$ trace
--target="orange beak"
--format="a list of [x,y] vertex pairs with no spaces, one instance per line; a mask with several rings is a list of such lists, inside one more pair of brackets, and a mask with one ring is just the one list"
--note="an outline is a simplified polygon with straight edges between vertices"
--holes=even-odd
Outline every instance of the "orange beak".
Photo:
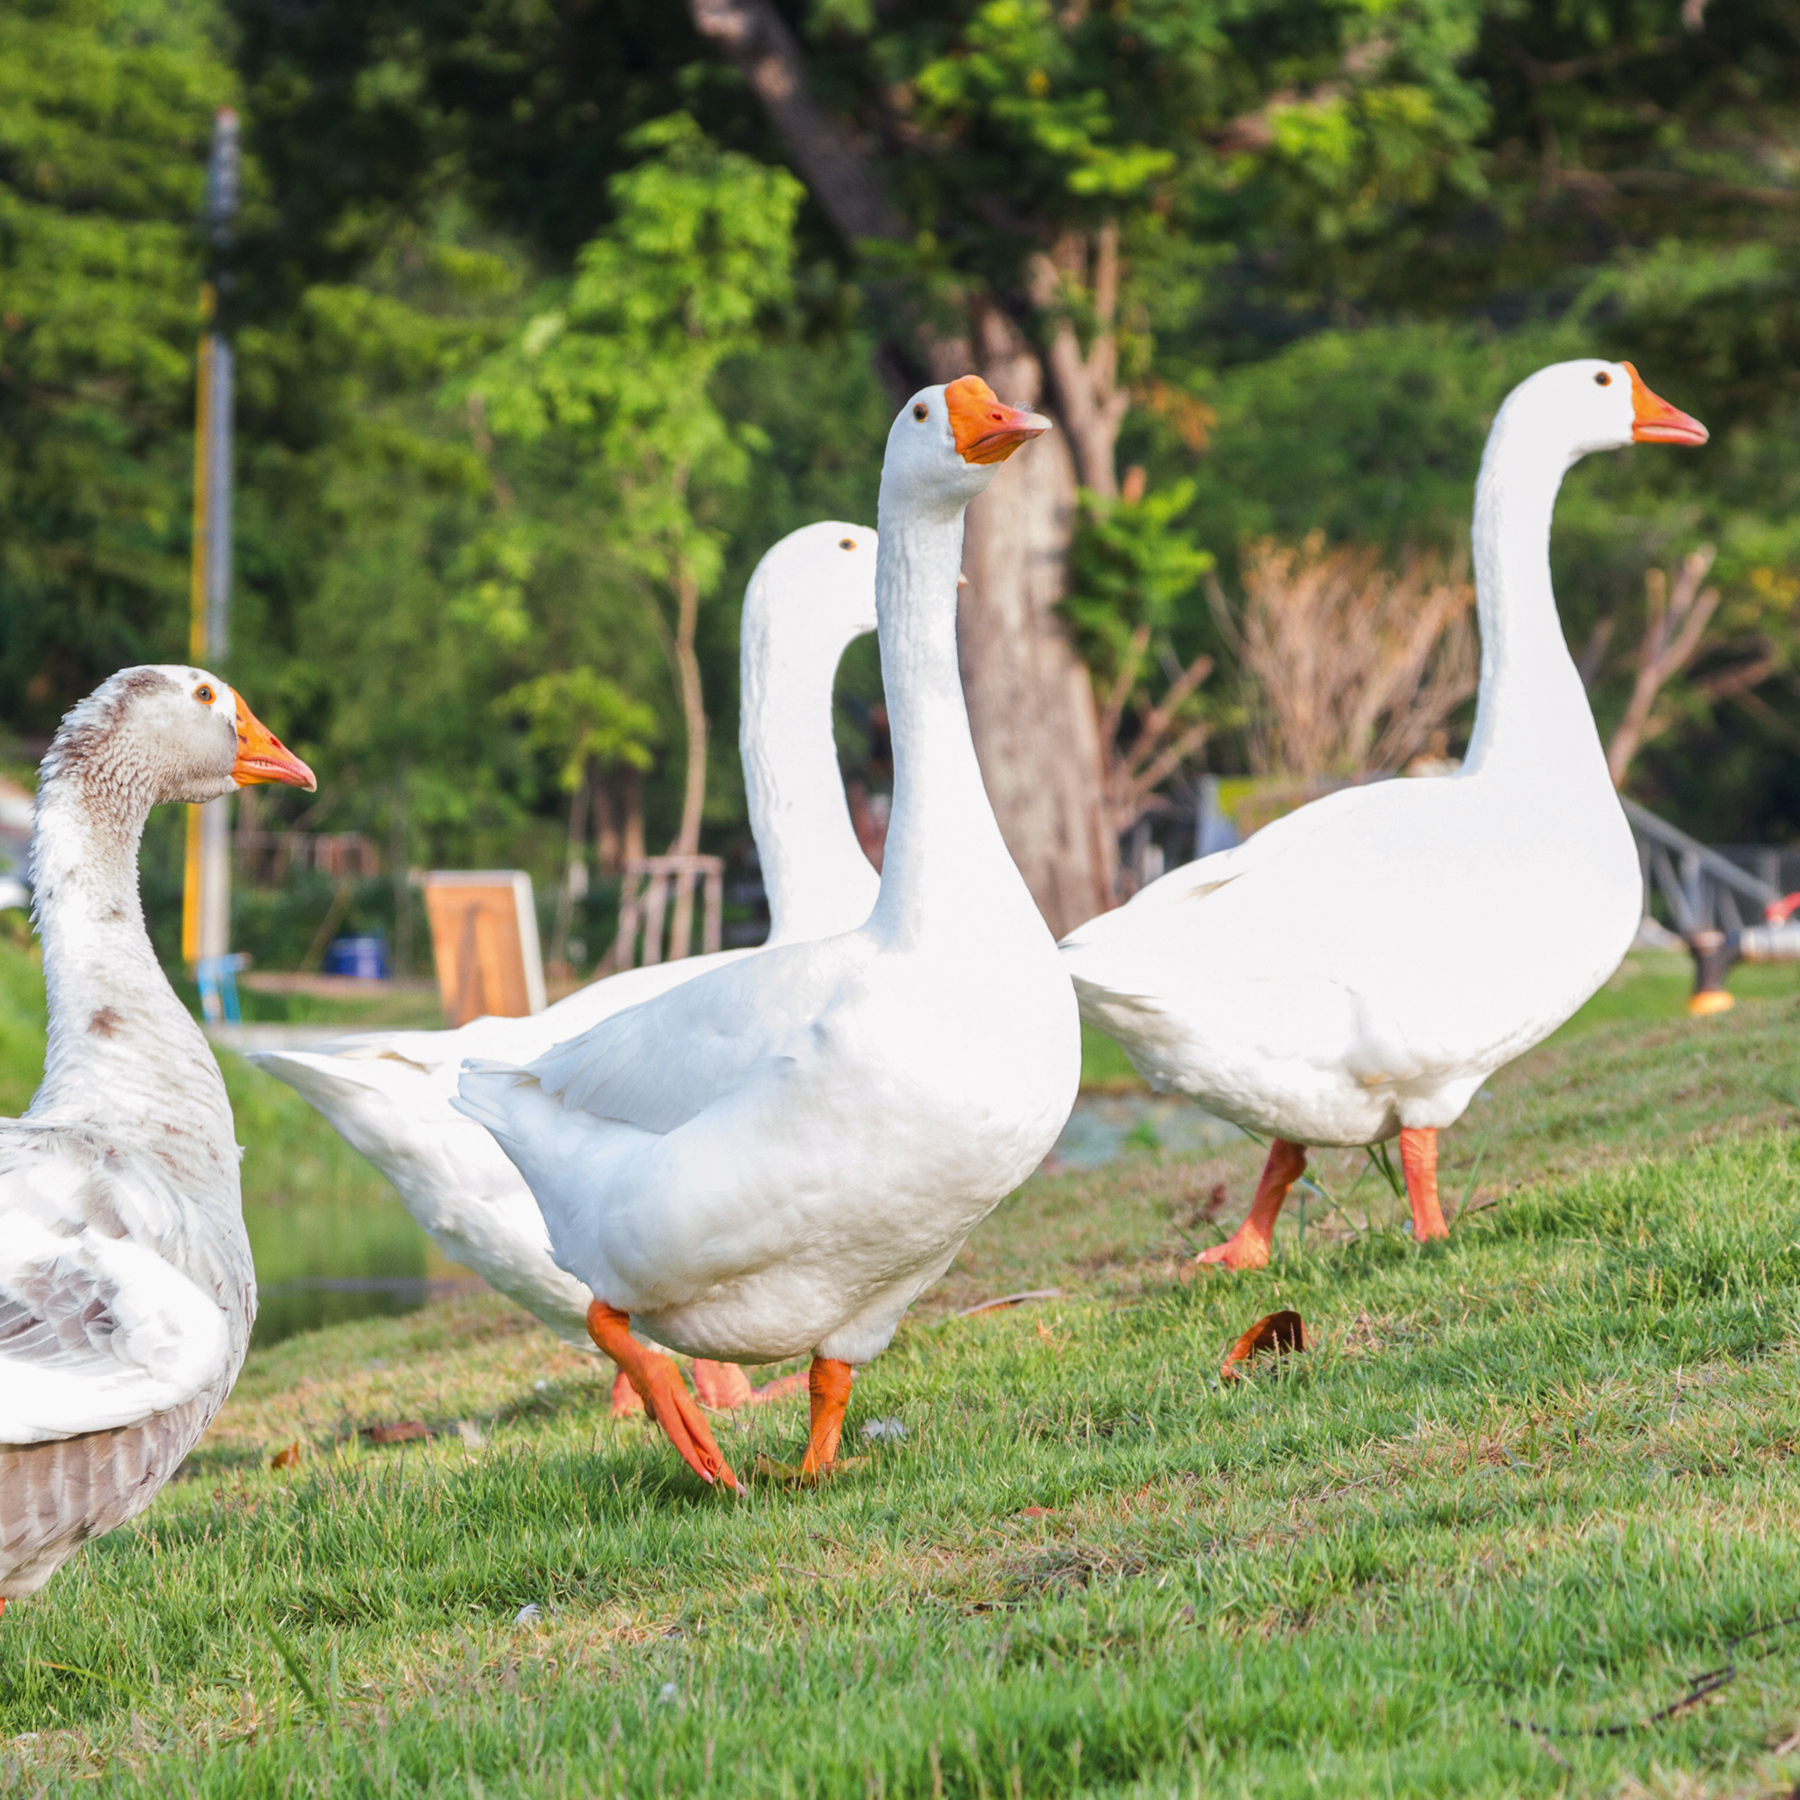
[[234,691],[238,753],[231,773],[238,786],[277,782],[316,791],[316,780],[310,768],[283,745],[251,711]]
[[1052,429],[1052,421],[1043,416],[1001,403],[980,376],[968,375],[945,386],[945,397],[956,449],[966,463],[984,465],[1002,462],[1024,443]]
[[1705,426],[1689,415],[1677,409],[1648,389],[1631,362],[1622,364],[1631,378],[1634,418],[1633,441],[1693,445],[1702,445],[1708,441],[1709,434]]

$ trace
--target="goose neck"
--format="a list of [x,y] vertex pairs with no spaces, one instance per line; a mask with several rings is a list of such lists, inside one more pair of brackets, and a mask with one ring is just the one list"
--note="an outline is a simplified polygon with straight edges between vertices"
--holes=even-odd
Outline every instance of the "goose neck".
[[747,612],[744,625],[740,744],[750,822],[757,846],[770,913],[770,943],[802,942],[854,928],[866,918],[876,879],[851,825],[832,726],[832,691],[837,665],[851,637],[783,634],[772,619]]
[[45,1074],[28,1116],[54,1123],[65,1116],[144,1143],[196,1191],[207,1192],[229,1176],[234,1192],[237,1161],[232,1116],[216,1062],[204,1037],[163,976],[146,931],[138,887],[138,856],[149,800],[85,768],[51,772],[40,786],[31,853],[35,920],[42,948],[48,1015]]
[[1561,778],[1598,776],[1611,787],[1590,706],[1565,639],[1553,589],[1549,550],[1551,524],[1557,495],[1570,461],[1565,448],[1503,413],[1490,437],[1478,478],[1472,533],[1481,647],[1481,665],[1476,716],[1464,767],[1466,775],[1517,770],[1532,777],[1554,770]]
[[993,914],[1044,933],[1042,920],[1002,840],[975,756],[961,682],[955,625],[964,527],[961,507],[937,513],[892,505],[883,492],[876,588],[882,670],[894,760],[895,784],[878,906],[871,923],[895,941],[916,942],[936,934],[965,934],[972,917]]

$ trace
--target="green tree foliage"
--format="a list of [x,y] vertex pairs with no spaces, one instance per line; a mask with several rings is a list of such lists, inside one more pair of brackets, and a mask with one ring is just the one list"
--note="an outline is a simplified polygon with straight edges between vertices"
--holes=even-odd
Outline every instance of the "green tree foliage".
[[[410,859],[562,861],[568,734],[502,703],[589,682],[647,710],[649,835],[675,838],[683,809],[683,678],[669,667],[690,582],[693,662],[711,715],[707,826],[722,847],[743,834],[731,739],[736,597],[756,558],[782,532],[819,515],[870,518],[890,380],[918,379],[925,349],[986,307],[1050,368],[1068,338],[1097,398],[1130,403],[1094,441],[1148,482],[1117,499],[1091,478],[1066,609],[1105,693],[1150,625],[1149,672],[1228,655],[1203,592],[1208,566],[1230,590],[1240,544],[1268,533],[1453,549],[1465,532],[1479,442],[1505,389],[1544,360],[1591,351],[1632,357],[1652,384],[1715,428],[1709,449],[1593,458],[1570,479],[1555,538],[1559,592],[1577,650],[1613,621],[1593,689],[1604,726],[1623,707],[1646,569],[1712,542],[1723,599],[1711,635],[1633,783],[1708,838],[1800,830],[1800,695],[1794,684],[1800,505],[1800,211],[1792,178],[1800,47],[1777,0],[1597,0],[1579,9],[1503,0],[1126,0],[1081,8],[1028,0],[780,0],[815,99],[886,209],[881,230],[847,235],[779,169],[792,152],[751,81],[674,6],[227,0],[27,0],[0,13],[0,703],[14,728],[39,732],[111,666],[181,652],[186,628],[198,206],[212,108],[242,107],[248,156],[233,311],[241,364],[236,625],[231,673],[327,778],[310,823],[366,829]],[[1753,658],[1755,687],[1720,700],[1708,679]],[[1105,233],[1116,232],[1116,292],[1098,279]],[[1208,748],[1216,768],[1240,754],[1226,730]]]
[[802,193],[790,175],[712,146],[689,116],[678,114],[641,128],[629,141],[647,160],[611,181],[617,217],[577,255],[575,275],[557,306],[535,313],[512,342],[482,363],[470,381],[499,433],[531,443],[557,432],[572,454],[593,458],[609,472],[618,511],[612,524],[633,566],[671,590],[690,580],[704,594],[716,585],[722,564],[720,537],[697,522],[688,500],[690,482],[731,488],[744,480],[751,440],[713,404],[709,385],[724,358],[755,348],[758,326],[792,294],[792,221]]
[[34,0],[0,10],[0,705],[16,728],[45,731],[74,696],[122,664],[179,651],[178,618],[186,603],[192,454],[190,423],[199,262],[192,224],[204,183],[204,161],[214,107],[232,98],[233,75],[206,35],[175,5],[104,6],[97,0]]
[[1215,557],[1174,527],[1193,502],[1194,483],[1182,480],[1155,495],[1128,496],[1121,502],[1087,501],[1089,525],[1081,544],[1076,589],[1064,608],[1083,635],[1086,658],[1096,667],[1119,656],[1132,630],[1143,624],[1155,632],[1166,632],[1176,619],[1180,603],[1190,595],[1200,578],[1214,567]]
[[651,766],[657,721],[653,710],[625,694],[617,685],[587,667],[544,674],[509,691],[499,704],[525,717],[533,746],[561,759],[561,786],[572,792],[578,787],[590,763],[622,764],[642,770]]
[[482,362],[468,392],[486,404],[499,432],[532,444],[555,436],[603,475],[608,535],[624,564],[667,598],[667,613],[652,597],[648,617],[674,668],[686,731],[687,767],[677,848],[697,851],[705,782],[708,727],[696,642],[701,604],[716,591],[723,564],[722,534],[695,513],[694,490],[728,491],[743,484],[753,437],[729,423],[710,398],[711,379],[725,357],[754,349],[758,324],[791,297],[792,227],[802,190],[792,177],[734,152],[719,152],[685,113],[641,127],[629,141],[647,160],[611,180],[616,217],[577,257],[576,273],[559,305],[533,315],[512,343]]

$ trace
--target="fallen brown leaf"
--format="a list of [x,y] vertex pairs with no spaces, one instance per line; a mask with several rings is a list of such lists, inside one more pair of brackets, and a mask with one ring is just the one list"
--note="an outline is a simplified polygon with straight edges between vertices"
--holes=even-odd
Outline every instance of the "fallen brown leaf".
[[282,1469],[294,1466],[301,1460],[303,1453],[303,1444],[297,1440],[273,1454],[270,1460],[270,1469]]
[[815,1486],[832,1476],[865,1467],[871,1459],[867,1456],[841,1456],[825,1469],[815,1474],[806,1474],[800,1466],[781,1462],[760,1452],[755,1460],[755,1470],[758,1475],[788,1485]]
[[1297,1310],[1285,1309],[1264,1316],[1243,1333],[1227,1354],[1221,1372],[1221,1379],[1234,1382],[1243,1376],[1243,1366],[1259,1353],[1273,1351],[1279,1354],[1306,1349],[1303,1322]]
[[362,1434],[371,1444],[382,1445],[427,1440],[435,1434],[425,1422],[418,1420],[408,1420],[389,1424],[385,1423],[363,1428]]

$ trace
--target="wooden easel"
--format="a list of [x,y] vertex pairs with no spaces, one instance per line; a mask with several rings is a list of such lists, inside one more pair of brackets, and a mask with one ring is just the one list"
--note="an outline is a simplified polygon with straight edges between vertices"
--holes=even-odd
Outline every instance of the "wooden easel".
[[454,1028],[485,1015],[519,1017],[542,1011],[547,1001],[531,881],[523,871],[432,871],[425,876],[424,892],[446,1025]]

